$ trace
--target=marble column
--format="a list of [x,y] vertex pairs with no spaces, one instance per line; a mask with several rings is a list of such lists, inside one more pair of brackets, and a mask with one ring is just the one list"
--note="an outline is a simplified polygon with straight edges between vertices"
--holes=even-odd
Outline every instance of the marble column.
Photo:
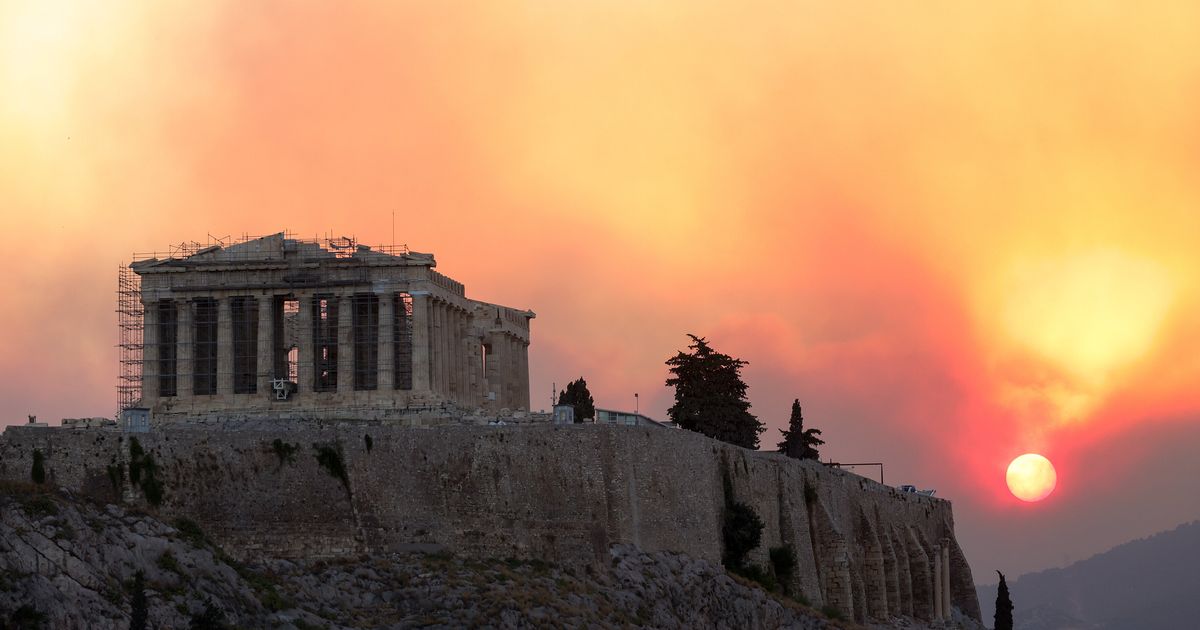
[[441,321],[439,352],[439,362],[442,386],[442,393],[446,399],[452,399],[453,395],[452,370],[452,357],[450,352],[452,331],[452,326],[450,322],[450,309],[448,303],[443,301],[439,305],[439,310]]
[[338,302],[337,311],[337,391],[341,393],[352,392],[356,387],[354,370],[355,362],[353,294],[345,294],[337,297]]
[[273,395],[271,381],[273,377],[275,340],[273,338],[273,313],[274,302],[272,294],[258,297],[257,302],[257,364],[256,368],[257,376],[257,391],[258,395],[269,394]]
[[141,405],[150,406],[159,398],[159,316],[158,303],[155,299],[143,304],[142,365],[141,394]]
[[522,340],[519,346],[519,369],[518,373],[519,389],[519,397],[523,407],[527,410],[531,410],[528,355],[529,342]]
[[233,394],[234,366],[234,355],[231,297],[223,296],[218,299],[217,362],[217,396],[227,396]]
[[377,384],[378,389],[389,391],[394,389],[396,371],[394,363],[395,359],[394,334],[395,298],[394,292],[386,292],[378,295],[379,304],[378,317]]
[[411,350],[412,362],[412,387],[413,391],[428,392],[433,388],[431,384],[430,347],[430,297],[428,291],[414,291],[410,293],[413,309]]
[[489,334],[489,345],[491,349],[487,358],[487,374],[489,393],[494,394],[494,404],[497,409],[504,406],[503,366],[506,356],[504,345],[504,334],[496,329]]
[[454,341],[452,349],[454,360],[456,379],[456,401],[461,405],[465,405],[468,397],[469,385],[469,379],[466,373],[466,368],[464,334],[464,321],[462,309],[454,308]]
[[191,399],[194,395],[194,322],[192,304],[188,299],[176,301],[178,316],[178,326],[176,354],[177,372],[177,397],[181,399]]
[[315,378],[315,351],[313,309],[313,296],[309,293],[301,293],[297,295],[298,310],[296,315],[297,373],[297,393],[314,392]]

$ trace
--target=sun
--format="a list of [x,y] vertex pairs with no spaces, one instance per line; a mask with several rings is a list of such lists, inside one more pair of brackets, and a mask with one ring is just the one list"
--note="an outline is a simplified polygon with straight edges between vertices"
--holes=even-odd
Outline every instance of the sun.
[[1057,477],[1056,470],[1050,461],[1042,455],[1031,453],[1027,453],[1016,458],[1009,464],[1006,475],[1007,485],[1014,496],[1026,502],[1034,502],[1042,500],[1051,494],[1056,487]]

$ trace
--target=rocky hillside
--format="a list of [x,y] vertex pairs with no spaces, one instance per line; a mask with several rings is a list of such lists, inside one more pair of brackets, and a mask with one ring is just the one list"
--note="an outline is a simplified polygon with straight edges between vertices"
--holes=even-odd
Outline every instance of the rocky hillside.
[[270,561],[251,567],[238,564],[208,542],[196,526],[185,519],[168,525],[149,515],[76,500],[69,496],[9,485],[0,490],[0,627],[91,628],[128,628],[137,586],[135,575],[141,571],[150,628],[224,627],[329,628],[415,627],[614,627],[647,626],[666,628],[741,627],[814,629],[836,627],[813,610],[777,599],[709,563],[667,553],[645,554],[630,548],[613,548],[611,571],[599,576],[535,562],[502,561],[478,562],[442,555],[414,554],[356,558],[338,562]]

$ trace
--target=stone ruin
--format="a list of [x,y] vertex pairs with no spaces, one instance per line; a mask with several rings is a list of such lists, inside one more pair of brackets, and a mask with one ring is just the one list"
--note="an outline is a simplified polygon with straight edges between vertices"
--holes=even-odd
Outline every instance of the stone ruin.
[[408,417],[415,413],[522,418],[529,406],[528,349],[533,312],[467,298],[464,285],[436,271],[434,256],[394,246],[368,247],[351,239],[299,240],[281,233],[225,245],[183,245],[166,254],[139,255],[121,272],[118,309],[121,334],[121,374],[118,387],[120,410],[146,409],[155,423],[167,419],[226,418],[339,418],[380,419]]

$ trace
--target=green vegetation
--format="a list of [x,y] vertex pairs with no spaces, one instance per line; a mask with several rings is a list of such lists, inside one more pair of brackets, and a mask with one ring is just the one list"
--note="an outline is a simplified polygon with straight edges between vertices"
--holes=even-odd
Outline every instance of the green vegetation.
[[842,611],[837,607],[830,604],[827,604],[821,608],[821,613],[828,618],[834,620],[839,620],[843,619]]
[[113,489],[115,495],[120,496],[125,474],[124,464],[121,462],[116,462],[107,466],[107,474]]
[[177,560],[169,549],[161,554],[157,561],[157,565],[160,569],[174,573],[182,576],[183,572]]
[[224,630],[230,627],[226,617],[222,611],[213,604],[211,598],[206,598],[204,608],[201,612],[191,615],[189,625],[189,630]]
[[811,485],[806,479],[804,489],[804,497],[806,505],[810,506],[818,500],[818,493],[813,485]]
[[822,432],[818,429],[804,429],[802,411],[798,399],[795,399],[792,406],[788,429],[781,430],[784,440],[777,445],[779,452],[792,458],[817,460],[820,456],[816,447],[826,443],[818,437]]
[[327,444],[323,445],[314,444],[313,447],[316,452],[317,464],[331,476],[341,481],[348,494],[350,493],[350,487],[347,469],[346,469],[340,446]]
[[735,502],[726,506],[724,513],[723,531],[724,549],[724,564],[728,567],[736,569],[742,568],[746,555],[759,545],[764,525],[761,519],[750,505]]
[[44,484],[46,480],[46,476],[44,464],[45,457],[40,449],[34,449],[32,456],[31,481],[36,484]]
[[372,450],[373,446],[373,442],[372,437],[368,434],[364,434],[364,440],[365,448],[368,453]]
[[129,476],[131,483],[140,488],[149,503],[155,506],[161,505],[164,489],[163,484],[159,478],[157,465],[152,455],[145,452],[136,437],[130,439],[129,455],[130,453]]
[[173,526],[178,530],[180,538],[186,541],[192,546],[198,548],[204,547],[207,543],[207,539],[200,527],[196,522],[185,517],[181,517],[173,520]]
[[769,553],[771,571],[785,594],[790,594],[790,586],[797,564],[797,560],[793,548],[789,545],[782,545],[784,546],[770,548]]
[[574,418],[576,423],[581,423],[586,419],[594,419],[595,413],[594,400],[583,377],[581,377],[575,381],[569,382],[565,390],[559,393],[557,404],[564,405],[571,405],[574,409]]
[[135,575],[132,588],[131,611],[129,630],[146,630],[148,618],[148,609],[145,588],[144,572],[138,571]]
[[37,494],[22,499],[21,504],[25,511],[30,517],[45,516],[57,516],[59,513],[59,507],[52,499],[43,494]]
[[21,606],[6,617],[0,616],[0,628],[11,628],[15,630],[39,630],[44,627],[47,618],[46,614],[39,611],[30,605],[26,604]]
[[750,403],[746,398],[747,386],[741,378],[740,371],[748,362],[714,351],[705,339],[689,334],[693,343],[689,346],[691,353],[680,352],[666,361],[672,375],[665,384],[675,388],[675,403],[668,411],[669,418],[682,428],[749,449],[758,449],[760,435],[765,429],[764,425],[749,411]]
[[996,599],[993,630],[1013,630],[1013,612],[1014,606],[1010,598],[1009,592],[1004,575],[997,570],[1000,580]]
[[296,453],[299,449],[299,445],[286,443],[277,437],[272,443],[272,448],[279,461],[280,469],[283,465],[294,463]]

